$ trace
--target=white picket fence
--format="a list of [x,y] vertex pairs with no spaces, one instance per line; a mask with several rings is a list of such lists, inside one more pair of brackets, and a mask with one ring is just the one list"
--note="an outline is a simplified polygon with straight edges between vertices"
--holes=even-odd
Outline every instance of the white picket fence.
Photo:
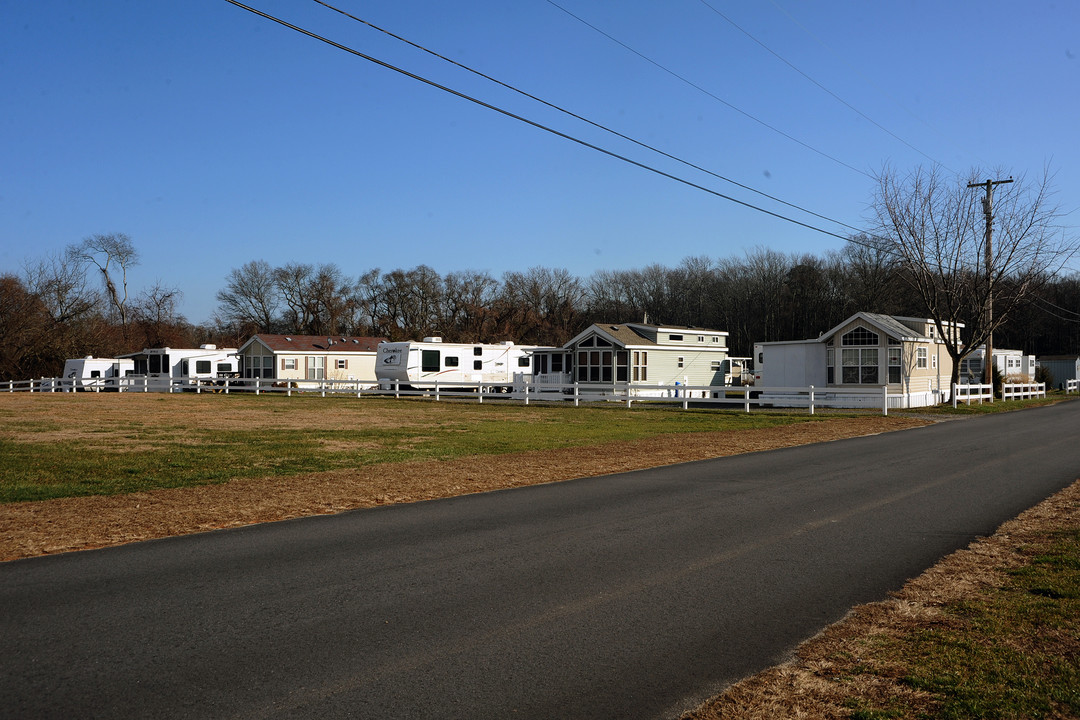
[[[953,408],[957,407],[959,402],[965,402],[970,405],[972,401],[977,401],[981,404],[984,399],[994,403],[993,385],[988,384],[953,384]],[[1003,383],[1002,388],[1002,400],[1012,400],[1046,397],[1046,390],[1045,383]]]
[[[529,404],[533,402],[572,402],[576,407],[583,402],[618,402],[627,405],[657,403],[678,404],[683,408],[709,406],[732,406],[749,413],[753,407],[806,408],[809,413],[825,408],[879,410],[884,416],[892,409],[933,405],[932,398],[916,398],[888,392],[888,387],[846,388],[664,385],[646,386],[618,383],[607,385],[516,381],[512,387],[496,387],[480,383],[413,382],[407,385],[396,382],[381,387],[356,380],[311,380],[291,381],[251,378],[203,379],[150,379],[144,376],[82,380],[78,389],[84,391],[231,393],[276,394],[302,394],[363,396],[424,397],[438,401],[443,399],[492,400],[511,400]],[[69,392],[76,389],[74,380],[60,378],[0,382],[0,392]],[[953,408],[960,403],[994,401],[992,385],[959,384],[953,386]],[[1033,384],[1004,384],[1003,391],[1004,400],[1046,396],[1045,383]]]
[[1009,400],[1046,397],[1045,383],[1004,383],[1002,386],[1002,396],[1003,400]]
[[1080,379],[1071,379],[1065,381],[1065,390],[1066,394],[1076,392],[1080,392]]

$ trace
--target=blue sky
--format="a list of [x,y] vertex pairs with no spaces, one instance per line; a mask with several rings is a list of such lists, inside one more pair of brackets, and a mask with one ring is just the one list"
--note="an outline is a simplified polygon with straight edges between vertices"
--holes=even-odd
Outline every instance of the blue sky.
[[[597,270],[678,264],[685,256],[736,257],[760,247],[787,253],[823,253],[843,247],[837,238],[760,213],[542,131],[295,32],[221,0],[168,3],[149,0],[0,0],[0,272],[21,272],[23,264],[97,233],[126,232],[142,255],[131,281],[133,292],[159,281],[185,292],[181,310],[194,323],[209,319],[228,271],[249,261],[335,263],[350,275],[427,264],[439,271],[482,270],[495,275],[543,264],[586,278]],[[935,162],[963,175],[975,166],[1037,177],[1049,163],[1064,210],[1080,207],[1080,3],[1056,2],[721,0],[477,0],[470,2],[336,0],[337,7],[493,77],[700,167],[850,226],[864,227],[875,173],[887,164],[902,172]],[[309,0],[249,0],[249,5],[398,67],[691,182],[845,236],[850,230],[766,199],[627,142],[483,80]]]

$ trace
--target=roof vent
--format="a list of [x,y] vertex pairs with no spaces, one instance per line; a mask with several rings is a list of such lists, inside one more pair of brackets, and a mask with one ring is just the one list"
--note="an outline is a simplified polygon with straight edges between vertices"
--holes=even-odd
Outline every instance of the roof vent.
[[285,339],[288,342],[292,342],[292,338],[288,336],[286,336]]
[[354,344],[358,344],[358,339],[355,338],[351,340]]

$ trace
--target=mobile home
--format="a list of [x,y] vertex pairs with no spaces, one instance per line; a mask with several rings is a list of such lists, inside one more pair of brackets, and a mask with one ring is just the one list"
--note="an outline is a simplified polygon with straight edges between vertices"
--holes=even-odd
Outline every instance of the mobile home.
[[66,360],[61,387],[63,391],[105,390],[116,391],[121,390],[119,379],[131,375],[134,371],[134,363],[131,359],[97,358],[90,355],[85,357]]
[[477,383],[494,388],[509,389],[513,386],[515,374],[531,374],[532,354],[541,348],[517,345],[510,341],[500,344],[464,343],[444,343],[440,337],[426,337],[422,341],[386,342],[379,344],[376,371],[380,386],[389,390],[395,383],[404,384],[437,382],[442,386],[451,386],[456,383]]
[[254,336],[242,345],[239,351],[243,378],[266,380],[302,388],[314,387],[325,381],[353,382],[368,388],[377,386],[375,363],[377,345],[386,338],[365,336],[331,336],[260,334]]
[[132,389],[145,389],[153,391],[169,390],[179,380],[181,385],[201,380],[219,379],[238,375],[239,363],[236,348],[219,348],[212,344],[205,344],[197,348],[148,348],[121,357],[134,362],[134,373]]

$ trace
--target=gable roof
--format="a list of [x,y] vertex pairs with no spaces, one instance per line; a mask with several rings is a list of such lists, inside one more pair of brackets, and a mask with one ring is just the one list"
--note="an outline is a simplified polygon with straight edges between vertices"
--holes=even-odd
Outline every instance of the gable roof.
[[640,347],[682,348],[679,344],[659,343],[642,334],[642,331],[650,332],[657,337],[660,331],[667,331],[671,330],[691,333],[695,332],[712,335],[728,336],[728,332],[708,329],[669,325],[657,325],[638,323],[615,324],[611,323],[594,323],[562,346],[567,349],[576,345],[582,340],[593,334],[601,335],[615,344],[625,347],[635,346]]
[[857,312],[830,330],[821,335],[818,340],[824,342],[854,321],[860,320],[901,341],[930,341],[928,337],[921,335],[895,317],[877,313]]
[[242,351],[257,341],[275,353],[292,353],[303,354],[324,353],[343,354],[363,352],[368,353],[376,352],[378,344],[386,341],[386,338],[361,336],[290,335],[267,334],[258,334],[249,339],[240,349]]

